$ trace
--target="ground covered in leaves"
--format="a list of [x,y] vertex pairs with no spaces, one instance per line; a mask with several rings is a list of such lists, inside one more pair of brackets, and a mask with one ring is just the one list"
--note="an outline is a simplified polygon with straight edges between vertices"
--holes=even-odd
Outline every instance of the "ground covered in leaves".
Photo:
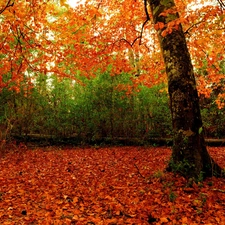
[[[10,146],[2,153],[0,159],[0,224],[21,224],[34,225],[38,224],[61,225],[73,224],[80,225],[117,225],[129,224],[133,225],[158,224],[190,225],[209,224],[225,224],[225,180],[213,177],[189,187],[185,178],[164,171],[167,162],[171,154],[170,148],[162,147],[115,147],[93,148],[66,148],[50,147],[30,149],[25,146],[16,147]],[[225,168],[225,147],[209,148],[212,156],[221,166]]]

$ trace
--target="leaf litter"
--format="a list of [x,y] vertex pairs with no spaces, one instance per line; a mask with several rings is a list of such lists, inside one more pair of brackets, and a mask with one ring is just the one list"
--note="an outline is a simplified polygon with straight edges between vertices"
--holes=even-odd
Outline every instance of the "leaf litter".
[[[125,224],[138,225],[153,224],[158,225],[163,224],[180,225],[215,224],[225,225],[225,183],[224,179],[212,177],[188,187],[188,183],[183,177],[164,171],[171,155],[171,149],[166,147],[137,147],[67,148],[49,147],[30,149],[25,146],[13,147],[8,149],[0,158],[0,224],[25,224],[29,225],[42,224],[65,225],[69,224],[84,225],[105,225]],[[225,147],[211,148],[209,150],[214,159],[223,167],[225,167]]]

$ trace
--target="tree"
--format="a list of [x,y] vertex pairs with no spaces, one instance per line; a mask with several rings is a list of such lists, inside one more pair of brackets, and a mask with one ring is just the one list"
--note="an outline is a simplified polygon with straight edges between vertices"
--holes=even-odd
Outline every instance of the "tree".
[[221,175],[221,169],[210,156],[207,151],[204,136],[204,130],[201,117],[199,105],[199,100],[193,68],[190,56],[181,24],[182,21],[179,16],[174,0],[149,0],[152,15],[155,27],[157,31],[161,50],[165,64],[168,81],[168,87],[170,99],[170,105],[172,117],[173,133],[173,142],[172,157],[168,168],[171,170],[176,171],[188,178],[197,178],[202,175],[206,176]]

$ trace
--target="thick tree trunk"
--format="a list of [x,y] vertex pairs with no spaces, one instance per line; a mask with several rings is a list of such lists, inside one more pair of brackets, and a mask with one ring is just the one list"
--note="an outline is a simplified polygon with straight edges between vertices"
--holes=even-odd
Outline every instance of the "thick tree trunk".
[[[150,5],[151,10],[155,26],[162,29],[157,29],[160,45],[166,68],[167,75],[172,117],[173,129],[173,146],[172,157],[169,166],[169,168],[180,173],[187,178],[193,178],[197,179],[201,176],[221,175],[221,168],[212,160],[207,151],[204,138],[202,121],[200,113],[199,101],[193,69],[190,56],[181,24],[174,28],[170,22],[180,19],[178,13],[174,12],[175,6],[174,0],[148,0]],[[170,23],[170,31],[166,32],[167,24]],[[165,14],[167,9],[170,9],[169,13]],[[162,22],[165,26],[162,28]]]

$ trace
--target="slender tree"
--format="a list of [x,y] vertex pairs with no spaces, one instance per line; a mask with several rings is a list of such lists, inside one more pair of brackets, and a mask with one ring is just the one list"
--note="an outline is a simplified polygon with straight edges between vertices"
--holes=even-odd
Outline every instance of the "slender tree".
[[172,157],[169,164],[168,169],[178,172],[188,178],[198,178],[202,175],[206,176],[221,175],[221,169],[210,156],[207,150],[204,137],[204,131],[200,112],[198,92],[197,91],[193,68],[190,56],[179,16],[174,0],[148,0],[150,7],[155,27],[157,31],[161,49],[167,73],[169,94],[170,98],[170,106],[172,115],[173,133],[173,142]]

